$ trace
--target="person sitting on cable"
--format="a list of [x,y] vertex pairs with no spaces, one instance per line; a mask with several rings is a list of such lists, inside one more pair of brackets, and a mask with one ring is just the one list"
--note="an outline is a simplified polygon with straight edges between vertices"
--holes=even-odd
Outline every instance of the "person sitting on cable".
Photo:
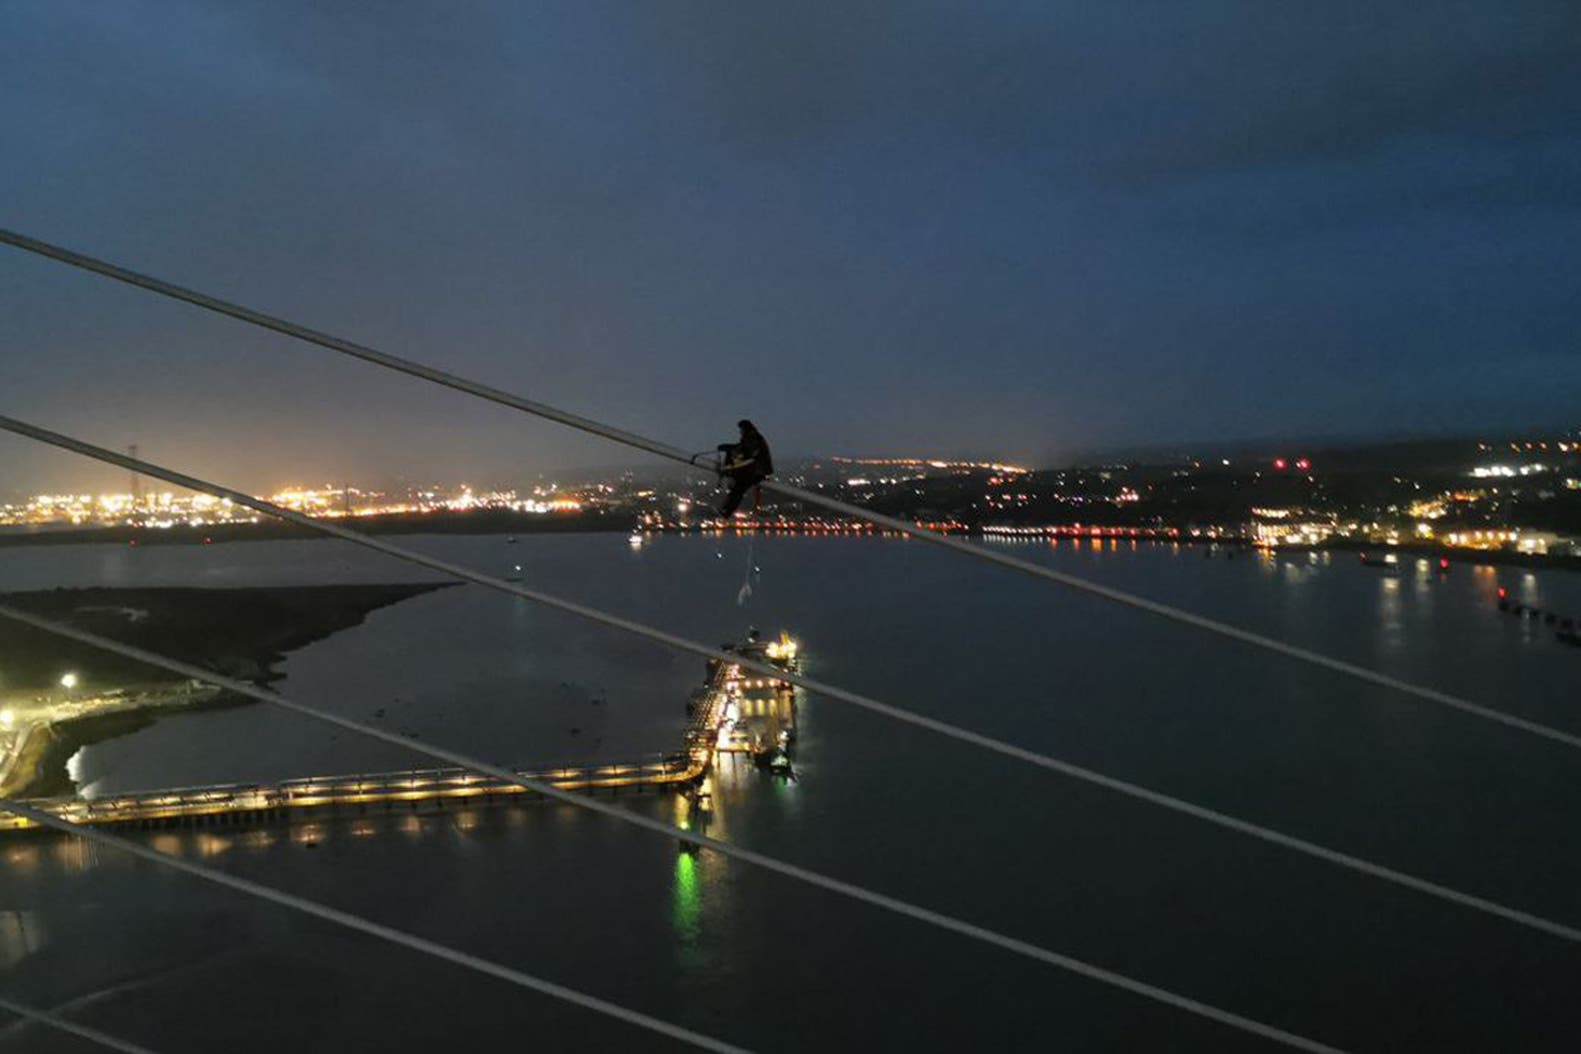
[[773,468],[769,446],[765,438],[748,419],[739,420],[740,438],[736,443],[719,444],[718,450],[724,455],[719,470],[721,475],[731,481],[730,489],[718,513],[726,518],[732,516],[740,505],[747,491],[772,474]]

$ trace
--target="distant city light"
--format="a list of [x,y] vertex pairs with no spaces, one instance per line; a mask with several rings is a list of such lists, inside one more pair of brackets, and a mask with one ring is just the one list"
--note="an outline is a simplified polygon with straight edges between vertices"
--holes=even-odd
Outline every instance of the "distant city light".
[[1536,463],[1527,465],[1513,466],[1502,464],[1495,464],[1474,467],[1471,474],[1476,478],[1507,478],[1545,473],[1549,471],[1549,466],[1541,463]]
[[[535,488],[531,498],[519,498],[514,490],[478,492],[465,484],[453,491],[415,490],[393,495],[341,486],[287,487],[268,495],[267,500],[289,510],[321,518],[388,516],[483,510],[506,510],[537,515],[578,512],[591,505],[605,504],[612,489],[606,484],[590,484],[561,492],[553,485]],[[158,530],[182,527],[204,527],[261,522],[252,510],[206,494],[180,495],[169,492],[138,497],[130,494],[40,494],[18,504],[0,504],[0,527],[67,525],[75,527],[129,527]]]
[[937,469],[994,471],[1005,474],[1028,474],[1032,470],[1022,467],[1000,463],[914,458],[865,458],[831,457],[830,461],[839,464],[900,467],[929,467]]

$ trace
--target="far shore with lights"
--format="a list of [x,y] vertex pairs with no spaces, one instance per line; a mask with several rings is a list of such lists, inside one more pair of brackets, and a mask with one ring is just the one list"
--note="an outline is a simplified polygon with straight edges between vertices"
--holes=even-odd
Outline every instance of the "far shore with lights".
[[[1581,555],[1550,551],[1550,544],[1562,537],[1545,531],[1498,529],[1406,533],[1379,525],[1341,524],[1336,519],[1304,517],[1299,510],[1255,509],[1250,523],[1222,526],[1142,526],[1118,523],[966,523],[951,519],[914,521],[928,530],[996,542],[1036,540],[1055,545],[1113,541],[1195,546],[1254,548],[1269,552],[1395,549],[1403,553],[1477,564],[1581,570]],[[607,510],[561,510],[550,514],[482,508],[465,511],[438,510],[357,518],[356,530],[373,535],[529,535],[543,533],[611,533],[638,539],[663,534],[755,534],[839,537],[901,538],[902,534],[863,522],[822,515],[740,514],[734,519],[644,517]],[[251,519],[199,525],[84,527],[64,525],[0,528],[0,546],[113,544],[128,547],[325,539],[323,533],[281,521]]]
[[[946,533],[1002,544],[1091,545],[1093,540],[1219,547],[1250,545],[1267,552],[1389,548],[1457,562],[1581,568],[1581,428],[1537,434],[1362,441],[1336,444],[1282,442],[1209,451],[1163,451],[1034,469],[992,458],[818,456],[785,462],[777,478],[793,486]],[[518,535],[571,532],[625,534],[637,550],[656,535],[718,533],[890,538],[899,533],[855,517],[832,515],[764,489],[729,521],[718,518],[716,480],[706,471],[608,467],[518,487],[430,482],[362,487],[348,481],[279,486],[265,500],[292,512],[343,522],[369,534]],[[310,527],[282,522],[212,495],[154,489],[151,480],[133,475],[126,493],[94,493],[75,487],[0,502],[0,546],[110,544],[130,548],[315,537]]]

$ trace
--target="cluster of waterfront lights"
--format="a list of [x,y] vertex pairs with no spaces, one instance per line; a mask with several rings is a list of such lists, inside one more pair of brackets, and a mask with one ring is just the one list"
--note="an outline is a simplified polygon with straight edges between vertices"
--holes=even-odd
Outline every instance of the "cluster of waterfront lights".
[[163,492],[137,496],[130,494],[46,494],[33,496],[20,504],[0,505],[0,526],[27,526],[57,524],[77,526],[101,526],[134,525],[161,528],[258,521],[258,517],[249,510],[235,507],[231,501],[205,494],[185,495]]
[[[864,521],[802,517],[776,516],[772,518],[741,515],[735,518],[706,518],[691,522],[670,521],[655,513],[648,513],[639,518],[639,530],[653,532],[680,531],[781,533],[799,535],[871,535],[898,536],[900,532]],[[966,525],[957,521],[918,522],[921,527],[941,533],[966,530]]]
[[1551,471],[1550,467],[1541,463],[1514,466],[1499,464],[1473,467],[1471,475],[1476,478],[1510,478],[1541,474]]
[[1169,527],[1103,526],[1074,524],[1069,525],[1012,526],[1004,525],[986,525],[981,528],[983,534],[997,536],[1136,538],[1155,538],[1176,539],[1183,533],[1179,528]]
[[[160,529],[260,522],[262,518],[251,510],[211,495],[162,492],[140,495],[126,493],[37,495],[20,504],[0,505],[0,526],[32,526],[61,525],[97,527],[127,526]],[[496,509],[533,514],[579,512],[598,496],[593,494],[559,492],[555,486],[541,486],[525,497],[513,490],[477,492],[465,485],[456,490],[425,489],[394,495],[333,486],[315,488],[287,487],[267,496],[267,501],[293,511],[324,518],[379,516]]]
[[[1155,528],[1147,527],[1060,525],[1027,526],[985,525],[980,530],[985,537],[997,539],[1034,538],[1179,539],[1188,534],[1191,538],[1242,539],[1262,548],[1319,546],[1335,537],[1366,537],[1385,545],[1400,545],[1403,539],[1398,531],[1377,525],[1341,524],[1319,521],[1291,521],[1292,510],[1255,508],[1253,514],[1276,523],[1254,523],[1248,530]],[[1528,554],[1550,552],[1551,541],[1543,535],[1517,530],[1468,530],[1439,534],[1430,523],[1418,522],[1415,528],[1416,540],[1435,542],[1451,547],[1487,550],[1509,547]]]
[[1498,548],[1508,544],[1520,545],[1520,533],[1512,530],[1469,530],[1461,532],[1452,532],[1444,536],[1444,541],[1450,545],[1463,547],[1485,549]]
[[554,488],[535,488],[532,497],[522,497],[514,490],[476,492],[464,483],[459,490],[448,494],[435,490],[416,490],[399,497],[345,488],[326,488],[318,490],[287,489],[270,496],[270,502],[295,511],[322,517],[356,517],[484,510],[504,510],[537,514],[580,511],[586,503],[577,497],[557,494]]

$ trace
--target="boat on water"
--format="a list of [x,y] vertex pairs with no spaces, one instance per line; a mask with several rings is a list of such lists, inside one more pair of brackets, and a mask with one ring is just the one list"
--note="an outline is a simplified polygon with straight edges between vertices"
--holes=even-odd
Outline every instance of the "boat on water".
[[748,748],[755,766],[762,769],[769,769],[780,756],[781,752],[777,737],[758,734],[753,737]]
[[750,748],[754,765],[759,769],[776,774],[791,774],[790,737],[786,728],[782,728],[772,736],[761,736],[753,741]]

